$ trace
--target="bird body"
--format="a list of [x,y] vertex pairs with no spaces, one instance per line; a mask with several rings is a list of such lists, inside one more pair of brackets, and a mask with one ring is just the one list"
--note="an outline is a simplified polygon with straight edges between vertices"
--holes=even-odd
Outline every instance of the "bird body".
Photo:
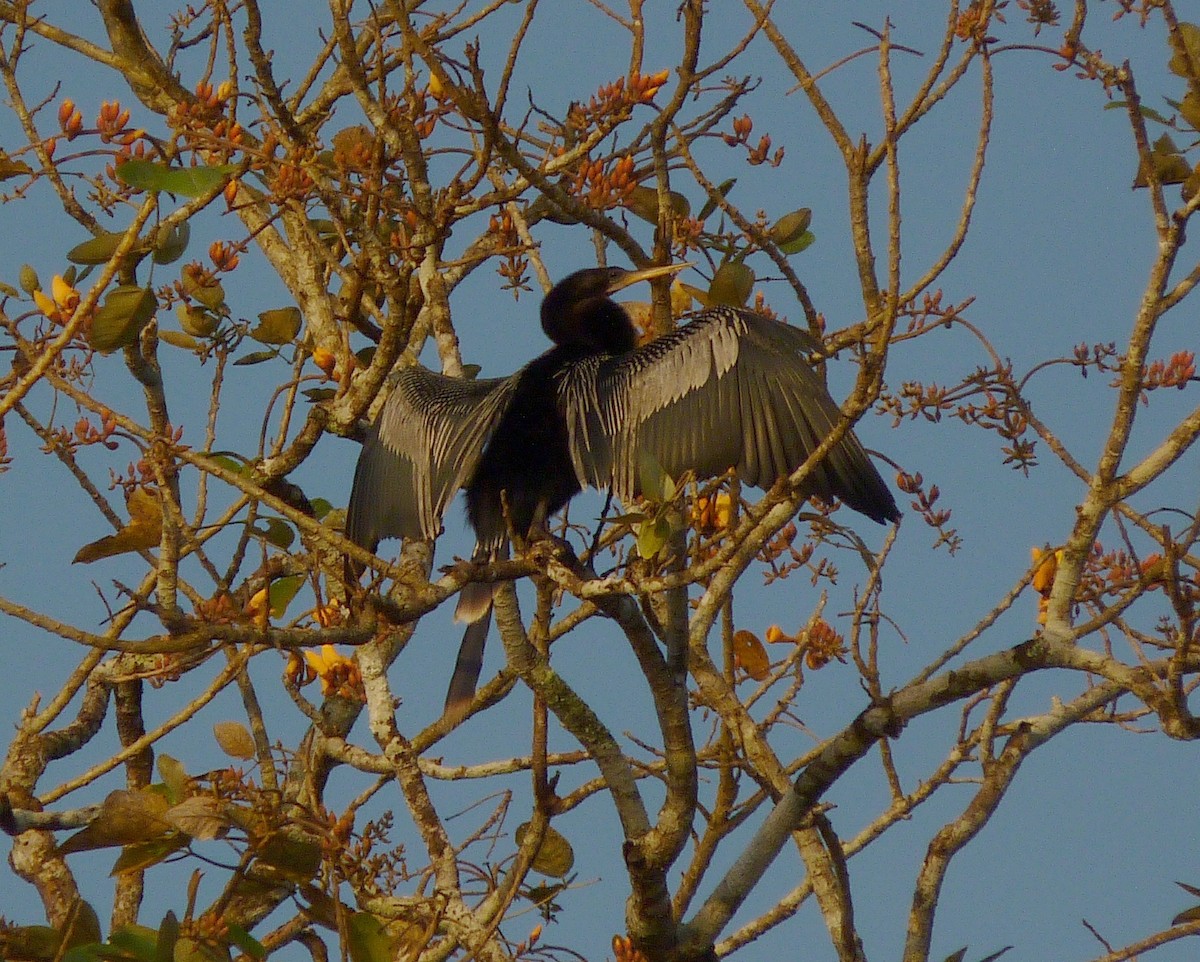
[[[540,528],[585,486],[607,487],[624,502],[639,494],[639,464],[648,457],[674,478],[690,470],[699,478],[717,476],[732,468],[744,484],[767,487],[796,470],[835,428],[842,413],[805,357],[820,346],[805,332],[749,311],[720,306],[702,312],[674,331],[639,348],[629,316],[608,295],[628,284],[679,269],[675,266],[638,271],[598,268],[576,272],[554,287],[541,305],[542,326],[555,346],[508,378],[470,381],[449,378],[415,367],[404,369],[360,455],[348,510],[347,535],[372,551],[384,536],[435,538],[447,505],[460,486],[466,489],[468,519],[477,537],[476,557],[485,561],[506,551],[508,524],[523,534]],[[900,519],[893,496],[853,433],[847,430],[805,480],[804,492],[831,502],[835,497],[879,523]],[[492,587],[472,583],[462,591],[456,617],[469,622],[446,711],[460,711],[474,694],[486,632]]]
[[[535,525],[542,526],[582,489],[570,452],[568,424],[561,395],[560,373],[579,360],[580,351],[568,346],[556,346],[517,372],[512,397],[487,442],[466,486],[467,516],[483,550],[495,551],[506,538],[507,528],[503,513],[503,491],[514,530],[527,534]],[[535,485],[528,484],[530,478],[538,479]]]

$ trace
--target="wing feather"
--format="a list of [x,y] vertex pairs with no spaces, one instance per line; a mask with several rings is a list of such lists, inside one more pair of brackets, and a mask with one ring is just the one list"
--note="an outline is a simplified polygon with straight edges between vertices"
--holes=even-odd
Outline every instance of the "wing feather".
[[[743,483],[766,488],[800,466],[839,422],[840,410],[804,356],[819,346],[806,332],[747,311],[719,307],[702,313],[680,329],[628,354],[589,358],[564,372],[559,385],[560,404],[567,417],[573,465],[581,484],[611,487],[624,501],[639,493],[638,463],[649,454],[674,478],[690,469],[699,477],[711,477],[735,467]],[[811,475],[806,490],[827,499],[837,497],[879,522],[900,517],[892,495],[853,433],[848,433]]]
[[347,535],[355,542],[373,550],[383,537],[437,537],[448,503],[471,476],[486,443],[510,403],[514,378],[469,380],[447,377],[413,365],[400,371],[397,384],[368,435],[357,464],[347,515]]

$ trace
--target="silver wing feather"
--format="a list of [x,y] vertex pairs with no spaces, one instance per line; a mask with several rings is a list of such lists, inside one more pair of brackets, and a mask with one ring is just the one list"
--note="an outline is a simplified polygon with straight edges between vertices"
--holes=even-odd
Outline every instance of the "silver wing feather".
[[[701,313],[683,327],[627,355],[590,358],[562,374],[558,396],[567,418],[572,460],[580,483],[611,488],[624,501],[639,493],[639,459],[651,455],[673,478],[690,469],[703,479],[735,467],[743,483],[766,488],[800,466],[839,422],[840,410],[804,356],[819,346],[807,333],[749,311],[717,307]],[[900,517],[891,494],[853,433],[848,432],[810,476],[805,490],[827,500],[836,497],[879,522]]]
[[447,377],[413,365],[401,371],[395,388],[366,439],[355,473],[347,515],[346,535],[356,543],[373,550],[383,537],[434,538],[439,534],[443,513],[460,487],[471,477],[485,444],[507,408],[515,382],[513,378],[467,380]]

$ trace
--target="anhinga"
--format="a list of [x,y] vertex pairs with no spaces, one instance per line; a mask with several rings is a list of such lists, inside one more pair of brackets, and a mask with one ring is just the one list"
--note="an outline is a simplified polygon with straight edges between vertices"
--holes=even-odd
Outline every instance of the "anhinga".
[[[680,270],[674,265],[635,271],[616,268],[585,269],[570,275],[552,289],[541,304],[541,326],[555,346],[508,378],[469,380],[446,377],[415,366],[405,368],[364,445],[355,474],[348,512],[347,535],[371,551],[386,536],[436,538],[448,503],[460,487],[466,488],[467,516],[477,538],[476,559],[496,558],[508,548],[504,502],[514,531],[538,530],[586,485],[609,488],[623,503],[639,493],[638,459],[650,457],[674,478],[689,470],[699,478],[718,476],[733,467],[742,483],[765,488],[795,471],[833,430],[841,415],[838,407],[804,357],[820,347],[806,332],[749,311],[720,306],[700,312],[678,329],[639,348],[631,318],[609,295],[633,283]],[[829,501],[836,498],[879,523],[900,518],[893,496],[853,433],[848,430],[806,479],[803,492]],[[447,714],[459,714],[473,698],[490,619],[492,585],[471,583],[461,592],[455,618],[468,623],[446,701]]]

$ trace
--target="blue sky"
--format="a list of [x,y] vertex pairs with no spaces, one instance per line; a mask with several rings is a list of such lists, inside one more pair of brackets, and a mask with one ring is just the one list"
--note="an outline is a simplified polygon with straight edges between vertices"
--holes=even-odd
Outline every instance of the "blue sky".
[[[1116,946],[1153,931],[1189,903],[1172,879],[1199,883],[1192,799],[1200,786],[1194,746],[1094,725],[1065,735],[1030,758],[996,818],[957,860],[944,888],[934,958],[970,944],[969,959],[1014,943],[1009,959],[1090,958],[1102,949],[1078,922],[1086,917]],[[1020,370],[1079,344],[1125,339],[1155,249],[1147,196],[1130,189],[1135,163],[1126,121],[1096,85],[1053,70],[1045,54],[1014,50],[996,57],[996,116],[989,161],[969,242],[940,284],[948,302],[976,298],[967,315]],[[1003,467],[996,438],[958,424],[903,423],[868,413],[857,430],[864,443],[939,484],[965,545],[955,557],[929,549],[935,535],[909,511],[886,577],[884,604],[906,637],[884,633],[885,683],[899,686],[983,615],[1028,565],[1030,547],[1066,537],[1083,490],[1047,453],[1028,479]],[[757,40],[746,68],[764,79],[747,104],[757,127],[788,151],[779,172],[747,167],[728,152],[721,174],[740,178],[731,198],[749,212],[811,207],[817,243],[793,262],[832,328],[856,322],[863,314],[846,223],[846,178],[828,138],[763,41]],[[94,629],[105,617],[95,589],[138,577],[138,563],[119,559],[85,568],[68,564],[80,545],[109,532],[14,418],[8,424],[15,467],[0,479],[7,517],[0,530],[0,594]],[[940,249],[954,225],[978,126],[978,77],[968,80],[903,142],[904,277],[911,280]],[[858,917],[869,958],[897,958],[914,875],[930,835],[970,797],[965,785],[921,811],[850,863]],[[554,112],[624,72],[625,52],[615,31],[584,2],[573,0],[567,18],[541,17],[530,35],[519,80]],[[576,845],[578,879],[597,883],[563,896],[564,924],[545,936],[600,956],[623,916],[624,883],[609,805],[602,800],[555,823]],[[779,22],[811,66],[821,68],[870,41],[852,20],[878,26],[890,14],[896,41],[931,53],[941,26],[930,5],[898,1],[789,5]],[[465,282],[451,301],[466,361],[482,364],[484,376],[505,375],[545,348],[534,295],[513,303],[486,269]],[[647,731],[649,699],[626,644],[605,624],[593,624],[555,649],[555,665],[617,731]],[[64,267],[63,252],[84,236],[42,197],[0,207],[0,272],[10,284],[23,261],[36,266],[44,281]],[[428,617],[394,672],[401,724],[415,727],[437,715],[458,639],[447,610]],[[1035,380],[1033,405],[1090,463],[1111,417],[1111,394],[1101,379],[1060,368]],[[54,692],[79,652],[10,621],[0,638],[0,664],[20,678],[0,704],[0,718],[11,724],[34,691]],[[1147,104],[1164,108],[1159,95],[1182,96],[1181,83],[1166,73],[1163,31],[1109,20],[1110,3],[1092,13],[1092,43],[1114,59],[1131,59]],[[852,668],[835,666],[810,675],[796,710],[806,729],[795,737],[796,753],[842,728],[867,704]],[[987,358],[965,333],[950,331],[896,347],[886,379],[953,382]],[[449,762],[509,755],[527,741],[529,697],[519,691],[506,704],[468,723],[436,750]],[[875,61],[865,56],[831,73],[822,86],[848,129],[877,142],[881,130]],[[802,577],[762,590],[752,570],[736,599],[737,625],[761,632],[774,621],[792,629],[805,620],[816,596]],[[129,94],[45,47],[26,61],[29,90],[46,94],[57,77],[89,118],[101,100]],[[886,790],[874,755],[852,770],[830,793],[833,825],[848,838],[886,806]],[[909,788],[943,755],[956,734],[957,711],[917,721],[893,747]],[[357,447],[330,436],[294,478],[311,495],[345,504]],[[249,449],[257,432],[259,407],[263,388],[252,368],[232,372],[223,444]],[[768,958],[804,944],[806,959],[833,958],[820,918],[810,908],[743,956]],[[207,372],[167,351],[175,418],[200,437]],[[228,283],[235,311],[244,318],[286,302],[286,293],[265,267],[251,264]],[[278,684],[279,665],[267,657],[253,671],[277,738],[294,743],[304,723]],[[1194,404],[1190,393],[1159,392],[1141,414],[1132,456],[1150,449],[1178,415]],[[579,230],[549,227],[540,236],[552,276],[588,263],[591,239]],[[1039,712],[1079,691],[1079,678],[1048,674],[1021,683],[1012,715]],[[323,20],[317,5],[312,16],[269,22],[279,65],[306,52]],[[1030,636],[1036,605],[1031,595],[978,642],[974,655],[1005,648]],[[1194,452],[1140,505],[1194,505],[1199,462]],[[162,747],[199,772],[217,763],[204,724],[166,739]],[[1187,305],[1166,318],[1152,356],[1196,346],[1195,307]],[[747,909],[769,905],[800,880],[795,854],[785,850]],[[710,4],[713,48],[733,37],[745,19],[740,5]],[[471,550],[459,507],[454,507],[438,550],[439,564]],[[117,404],[136,405],[136,393],[109,358],[98,385]],[[189,257],[200,255],[211,237],[237,237],[236,225],[206,213]],[[911,91],[929,59],[896,55],[900,94]],[[169,715],[180,699],[170,688],[148,695],[149,721]],[[673,52],[678,43],[673,17],[657,10],[653,39]],[[829,611],[844,611],[857,574],[849,557]],[[830,365],[831,390],[840,399],[853,381],[849,360]],[[5,901],[10,917],[29,920],[37,905],[26,890]],[[764,288],[777,312],[800,318],[782,283]],[[131,459],[125,451],[91,456],[101,479]],[[235,699],[224,696],[201,717],[208,723],[239,715]],[[437,788],[451,807],[464,807],[481,789]],[[11,113],[2,113],[0,147],[18,137]],[[881,544],[884,529],[854,520],[869,545]],[[1014,7],[1004,39],[1028,39]],[[1181,944],[1152,957],[1160,962],[1191,959]],[[332,789],[348,798],[362,786],[347,777]],[[483,816],[469,814],[451,825],[464,834]],[[566,788],[593,774],[590,768],[562,776]],[[484,675],[502,662],[494,637]],[[581,499],[572,516],[583,518],[599,504]],[[107,854],[80,861],[107,872]],[[683,184],[695,207],[702,202],[698,188]],[[524,799],[525,779],[505,784]],[[648,69],[673,63],[651,53]],[[71,5],[45,3],[51,18]],[[68,759],[51,776],[78,768]],[[556,747],[575,747],[559,732]]]

